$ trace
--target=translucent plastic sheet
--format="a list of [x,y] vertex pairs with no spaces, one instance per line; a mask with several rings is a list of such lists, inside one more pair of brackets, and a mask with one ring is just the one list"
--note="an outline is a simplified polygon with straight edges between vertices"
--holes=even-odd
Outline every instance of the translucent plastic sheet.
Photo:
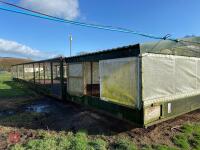
[[19,65],[18,68],[18,77],[19,79],[23,79],[24,78],[24,74],[23,65]]
[[99,84],[100,80],[99,82],[100,79],[99,74],[99,64],[100,63],[96,62],[94,63],[93,64],[93,70],[92,68],[93,72],[93,84]]
[[13,78],[17,78],[18,74],[17,76],[17,66],[13,66],[12,69],[12,74]]
[[180,93],[189,92],[196,89],[196,79],[197,73],[196,71],[197,63],[196,59],[192,59],[184,57],[176,57],[175,60],[175,78],[174,82],[175,86],[175,93]]
[[84,64],[84,72],[85,84],[91,84],[91,70],[92,72],[92,84],[99,84],[99,63],[97,62],[92,62],[92,65],[91,62],[87,62],[85,63]]
[[51,78],[51,67],[50,63],[46,63],[44,64],[45,68],[45,80],[49,81],[46,83],[50,82]]
[[174,74],[174,61],[172,57],[155,57],[155,55],[153,56],[146,56],[142,57],[142,74],[143,100],[150,99],[152,99],[166,96],[170,95],[174,93]]
[[68,89],[70,93],[70,94],[77,95],[83,95],[83,80],[82,79],[74,78],[69,78],[69,84],[68,82],[69,89]]
[[171,55],[149,54],[143,54],[142,59],[142,86],[143,100],[146,101],[154,100],[159,99],[161,100],[168,97],[176,96],[182,94],[190,94],[191,92],[195,92],[200,90],[200,59],[198,58],[193,57],[175,56]]
[[40,76],[40,70],[39,72],[40,68],[38,63],[37,63],[35,64],[34,64],[35,78],[35,82],[38,83],[41,81],[39,80],[40,78],[39,74]]
[[33,65],[24,65],[24,79],[27,81],[33,81]]
[[91,63],[89,62],[85,62],[84,65],[84,84],[86,85],[87,84],[91,84]]
[[82,77],[83,75],[83,65],[80,63],[76,63],[78,64],[69,64],[69,76],[72,77]]
[[136,106],[137,101],[138,97],[138,58],[134,58],[133,57],[129,58],[125,58],[106,60],[100,61],[100,77],[101,97],[102,99],[125,105],[132,107]]
[[84,90],[83,87],[83,64],[81,63],[77,63],[75,64],[70,64],[68,65],[69,69],[68,78],[68,91],[70,94],[77,95],[83,95]]

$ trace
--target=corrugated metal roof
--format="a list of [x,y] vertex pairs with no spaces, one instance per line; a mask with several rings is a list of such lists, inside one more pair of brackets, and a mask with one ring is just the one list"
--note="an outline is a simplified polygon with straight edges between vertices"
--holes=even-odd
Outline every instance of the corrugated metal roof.
[[[73,56],[69,57],[61,57],[49,59],[46,60],[34,61],[26,63],[13,65],[13,66],[27,64],[38,63],[55,61],[64,60],[62,59],[69,60],[74,60],[80,58],[88,57],[89,56],[94,56],[95,58],[95,55],[105,55],[109,53],[113,53],[114,54],[118,52],[123,50],[127,50],[138,49],[139,52],[139,44],[133,44],[135,45],[131,45],[120,47],[110,49],[98,51],[93,52],[80,55]],[[136,53],[137,55],[137,52]]]
[[112,52],[114,52],[118,50],[125,49],[133,48],[134,46],[134,49],[136,45],[137,45],[139,44],[135,44],[131,45],[125,46],[109,49],[103,50],[99,50],[94,52],[82,54],[81,55],[77,55],[69,57],[65,57],[68,58],[82,57],[90,55],[95,55],[105,53],[114,51]]

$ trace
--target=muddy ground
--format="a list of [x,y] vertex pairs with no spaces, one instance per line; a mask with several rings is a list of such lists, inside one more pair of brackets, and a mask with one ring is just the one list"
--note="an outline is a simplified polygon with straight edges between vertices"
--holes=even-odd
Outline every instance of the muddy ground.
[[76,132],[80,130],[86,130],[91,137],[102,136],[106,141],[112,142],[118,136],[129,136],[136,143],[138,147],[142,147],[144,145],[152,144],[152,143],[168,145],[169,146],[173,146],[171,139],[178,132],[180,132],[179,128],[184,124],[188,122],[192,123],[196,122],[200,122],[200,110],[195,111],[181,116],[176,118],[153,126],[146,129],[138,127],[138,126],[121,121],[115,119],[95,112],[83,107],[69,103],[65,103],[59,102],[53,99],[37,96],[38,97],[28,98],[2,99],[0,99],[0,103],[1,107],[0,112],[0,134],[1,132],[0,141],[0,149],[9,144],[8,138],[8,134],[5,130],[9,132],[18,131],[21,135],[24,142],[30,138],[34,138],[35,133],[37,135],[36,130],[42,129],[50,131],[57,131],[55,132],[63,131]]

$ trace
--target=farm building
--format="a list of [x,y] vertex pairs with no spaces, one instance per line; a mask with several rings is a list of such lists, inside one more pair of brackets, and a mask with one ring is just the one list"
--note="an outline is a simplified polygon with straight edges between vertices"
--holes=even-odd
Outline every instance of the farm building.
[[151,51],[152,49],[147,49],[148,44],[141,45],[137,44],[129,46],[71,57],[63,58],[59,58],[15,65],[12,67],[13,77],[15,80],[28,82],[33,87],[43,93],[57,98],[64,101],[70,101],[90,107],[118,118],[137,123],[144,126],[148,126],[191,111],[200,108],[200,102],[199,98],[200,92],[200,58],[194,57],[194,53],[181,53],[177,50],[172,51],[165,48],[165,50]]

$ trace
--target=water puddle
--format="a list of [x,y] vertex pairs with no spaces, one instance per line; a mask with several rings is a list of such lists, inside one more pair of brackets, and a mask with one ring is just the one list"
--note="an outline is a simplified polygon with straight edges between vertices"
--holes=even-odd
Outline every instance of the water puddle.
[[7,110],[3,111],[0,111],[0,117],[5,116],[10,116],[15,114],[15,112],[11,110]]
[[24,109],[28,112],[46,113],[48,113],[50,108],[50,106],[46,104],[33,104],[35,105],[28,106]]

